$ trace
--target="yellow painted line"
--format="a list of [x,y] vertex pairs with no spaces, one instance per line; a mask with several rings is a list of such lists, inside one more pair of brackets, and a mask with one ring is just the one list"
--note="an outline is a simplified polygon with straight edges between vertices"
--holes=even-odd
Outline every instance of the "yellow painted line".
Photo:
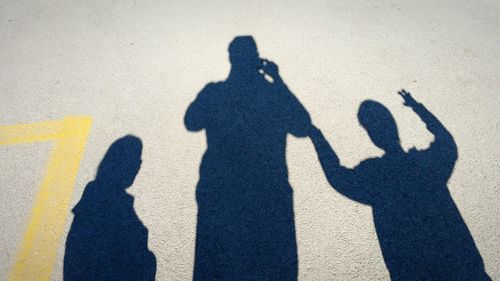
[[50,121],[31,124],[24,124],[4,126],[0,126],[0,145],[7,145],[23,143],[46,141],[55,141],[48,163],[46,172],[36,196],[29,221],[13,268],[9,277],[9,281],[50,281],[61,237],[63,233],[75,181],[92,122],[91,117],[69,117],[61,120]]
[[64,124],[64,120],[57,120],[53,121],[48,121],[30,124],[26,124],[6,125],[0,126],[0,145],[4,145],[24,143],[47,141],[58,139],[61,135]]

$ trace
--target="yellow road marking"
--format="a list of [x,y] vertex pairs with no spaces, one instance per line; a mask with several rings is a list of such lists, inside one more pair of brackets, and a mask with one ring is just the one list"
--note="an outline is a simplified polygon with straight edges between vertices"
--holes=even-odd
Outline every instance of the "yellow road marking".
[[49,121],[31,124],[24,124],[0,126],[0,145],[9,145],[23,143],[47,141],[55,141],[48,163],[45,175],[35,199],[28,225],[24,234],[23,240],[17,255],[16,261],[9,277],[9,281],[49,281],[51,276],[60,240],[63,233],[75,181],[92,122],[91,117],[69,117],[61,120]]

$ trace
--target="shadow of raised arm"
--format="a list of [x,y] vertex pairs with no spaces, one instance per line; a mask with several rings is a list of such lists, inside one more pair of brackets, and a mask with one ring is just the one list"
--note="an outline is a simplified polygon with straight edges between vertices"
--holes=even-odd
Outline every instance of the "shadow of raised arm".
[[458,157],[457,146],[452,135],[450,133],[445,127],[423,104],[419,103],[413,98],[409,92],[403,90],[398,93],[404,98],[404,105],[410,107],[420,118],[426,125],[427,129],[434,135],[434,139],[429,148],[424,152],[426,155],[426,159],[430,162],[427,164],[435,166],[435,172],[439,172],[443,179],[447,181],[452,172],[455,163]]

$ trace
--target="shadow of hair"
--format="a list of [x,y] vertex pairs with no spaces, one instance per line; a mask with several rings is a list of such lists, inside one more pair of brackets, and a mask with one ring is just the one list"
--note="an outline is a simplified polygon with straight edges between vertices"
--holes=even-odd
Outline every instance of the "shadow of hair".
[[101,281],[119,280],[123,281],[154,280],[156,272],[156,258],[148,248],[148,231],[136,214],[134,208],[134,198],[125,190],[132,185],[141,165],[142,141],[134,136],[128,135],[117,140],[111,145],[99,166],[96,179],[87,185],[79,202],[73,209],[74,217],[66,242],[64,261],[64,281],[88,280]]

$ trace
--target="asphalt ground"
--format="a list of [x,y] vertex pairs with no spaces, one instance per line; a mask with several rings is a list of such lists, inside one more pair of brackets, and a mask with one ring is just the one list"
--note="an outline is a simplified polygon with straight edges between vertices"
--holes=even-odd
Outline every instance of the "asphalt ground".
[[[205,131],[189,132],[184,125],[184,117],[189,106],[207,83],[226,80],[230,69],[228,45],[238,35],[254,36],[260,56],[276,63],[283,80],[334,149],[342,165],[352,169],[365,159],[383,156],[358,121],[358,110],[363,101],[371,99],[384,104],[395,118],[403,150],[428,148],[434,137],[414,111],[405,106],[397,92],[404,88],[438,118],[452,136],[457,148],[457,159],[447,185],[450,195],[471,235],[491,279],[500,281],[500,210],[498,186],[500,179],[500,133],[499,97],[500,83],[500,5],[498,1],[315,1],[232,1],[7,1],[0,2],[0,182],[0,280],[62,280],[66,242],[74,217],[71,211],[81,199],[86,185],[95,180],[98,167],[111,145],[126,135],[136,136],[142,143],[142,163],[133,184],[127,191],[134,198],[132,210],[145,228],[148,248],[156,259],[156,280],[191,280],[193,275],[198,210],[195,194],[203,154],[207,148]],[[333,189],[325,176],[310,137],[286,136],[286,162],[293,200],[299,280],[391,280],[383,258],[371,207],[351,200]]]

